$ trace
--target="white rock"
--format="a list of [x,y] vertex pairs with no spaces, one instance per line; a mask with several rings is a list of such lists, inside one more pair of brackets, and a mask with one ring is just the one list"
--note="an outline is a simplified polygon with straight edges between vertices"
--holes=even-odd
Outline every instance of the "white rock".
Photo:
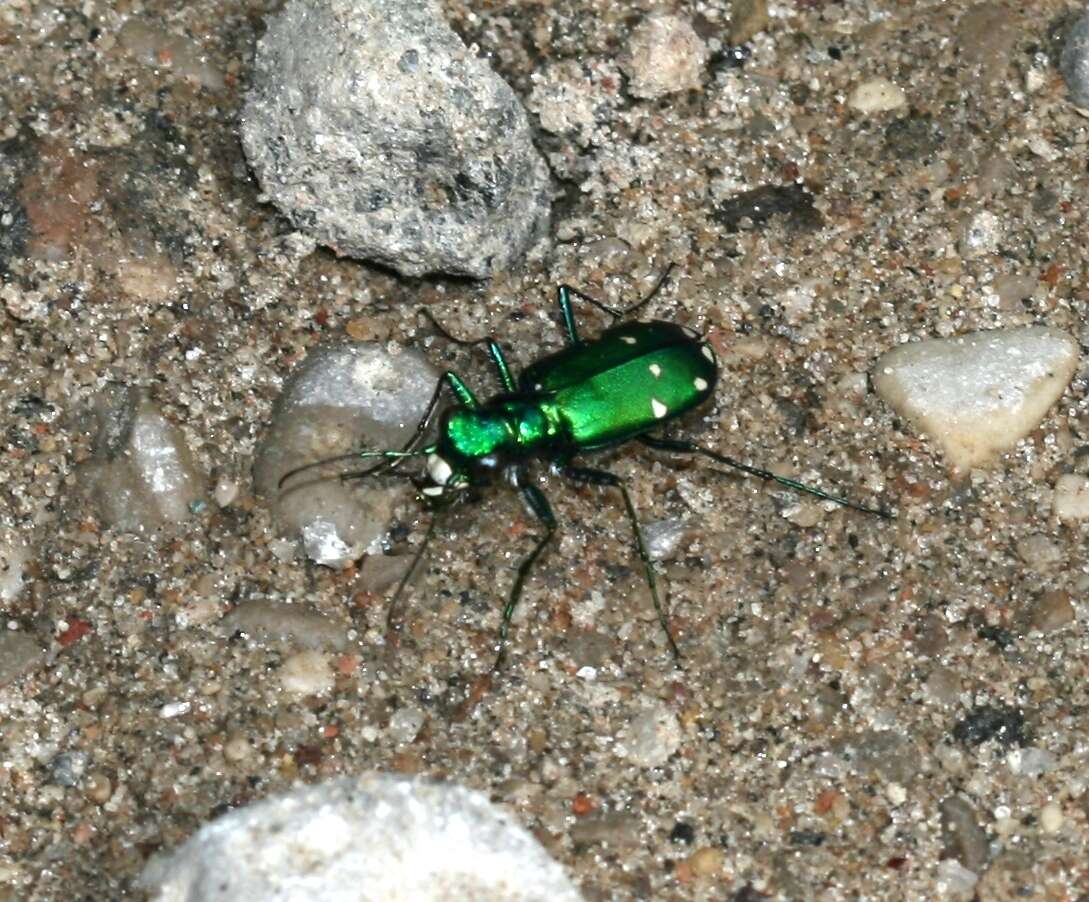
[[1089,518],[1089,477],[1077,474],[1065,474],[1060,476],[1056,484],[1053,502],[1053,509],[1056,516],[1061,520],[1077,520]]
[[963,223],[958,241],[958,250],[962,257],[971,258],[993,253],[997,250],[1003,234],[1003,224],[998,216],[988,210],[980,210],[970,217]]
[[14,529],[0,528],[0,602],[11,602],[21,593],[24,581],[23,577],[25,566],[30,555],[25,543]]
[[967,900],[972,898],[979,878],[976,873],[966,868],[954,859],[944,859],[939,863],[938,872],[937,888],[940,895],[945,898]]
[[1061,828],[1063,823],[1064,817],[1061,806],[1053,801],[1043,806],[1040,813],[1040,824],[1044,832],[1049,833],[1057,833]]
[[679,747],[682,737],[681,727],[674,713],[662,703],[654,703],[632,721],[619,737],[616,746],[617,755],[640,767],[656,767],[665,763]]
[[933,339],[901,345],[878,358],[872,375],[877,392],[892,408],[941,446],[952,468],[958,471],[984,464],[1031,432],[1069,384],[1078,362],[1078,344],[1067,334],[1051,328],[1033,326],[973,333],[950,339]]
[[628,49],[620,64],[629,77],[629,89],[635,97],[654,99],[673,93],[700,87],[703,71],[709,55],[708,48],[688,22],[680,17],[668,15],[653,15],[642,21],[632,34]]
[[478,793],[455,785],[434,784],[405,777],[372,774],[357,778],[341,778],[254,803],[204,826],[180,848],[151,859],[139,881],[156,902],[207,902],[226,900],[277,900],[283,902],[430,902],[477,899],[498,902],[577,902],[582,898],[562,869],[520,825]]
[[848,106],[860,112],[867,113],[883,112],[897,109],[906,105],[906,95],[900,87],[887,79],[878,77],[858,84],[851,92],[847,100]]
[[279,674],[281,686],[285,692],[295,695],[312,695],[327,692],[333,688],[335,680],[328,656],[322,652],[310,650],[291,655],[281,665]]

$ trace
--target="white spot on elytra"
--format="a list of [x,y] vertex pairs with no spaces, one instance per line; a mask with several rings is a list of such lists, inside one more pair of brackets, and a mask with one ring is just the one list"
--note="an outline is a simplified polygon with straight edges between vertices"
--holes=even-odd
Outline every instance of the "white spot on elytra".
[[623,335],[625,336],[620,336],[620,340],[626,344],[630,345],[634,345],[638,342],[633,336]]
[[691,338],[700,338],[700,333],[696,330],[686,325],[680,326],[687,336]]
[[695,377],[693,381],[694,387],[699,391],[705,391],[708,387],[708,382],[700,377]]
[[648,368],[650,372],[655,378],[659,378],[661,374],[661,367],[655,363],[651,363]]
[[653,398],[651,400],[651,405],[654,416],[659,419],[665,417],[668,412],[668,407],[657,399]]
[[424,486],[421,490],[424,495],[432,497],[436,497],[442,495],[444,491],[443,487],[438,485],[433,486]]
[[704,344],[701,348],[704,357],[711,362],[715,362],[715,356],[713,351],[708,344]]

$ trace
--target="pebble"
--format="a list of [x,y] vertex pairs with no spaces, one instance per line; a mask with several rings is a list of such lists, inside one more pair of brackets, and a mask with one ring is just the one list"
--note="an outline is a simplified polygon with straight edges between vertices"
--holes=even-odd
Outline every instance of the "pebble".
[[1007,764],[1012,772],[1021,776],[1030,777],[1036,777],[1054,770],[1058,765],[1058,759],[1056,755],[1048,750],[1030,746],[1009,751],[1007,758]]
[[384,900],[403,899],[426,902],[462,899],[488,899],[497,902],[578,902],[582,898],[572,882],[530,834],[480,793],[455,785],[384,774],[369,774],[300,788],[237,809],[203,827],[178,849],[152,857],[139,880],[154,902],[181,899],[197,902],[228,899],[335,899]]
[[255,457],[254,476],[255,491],[271,500],[272,513],[284,534],[299,537],[309,558],[327,566],[342,567],[366,553],[378,553],[394,505],[407,494],[407,485],[362,481],[347,485],[337,480],[317,478],[366,466],[370,463],[341,462],[340,467],[301,474],[281,490],[281,476],[300,465],[341,455],[363,448],[399,448],[406,442],[424,414],[440,376],[423,355],[413,349],[394,353],[375,343],[348,343],[321,346],[310,352],[290,378],[274,408],[272,424]]
[[335,684],[335,677],[329,656],[321,651],[309,650],[291,655],[284,660],[279,669],[279,679],[282,689],[290,695],[299,696],[317,695],[331,691]]
[[0,527],[0,602],[10,602],[16,599],[23,589],[23,575],[30,553],[25,543],[14,529]]
[[229,634],[239,631],[251,638],[265,642],[283,640],[300,649],[345,651],[350,645],[344,628],[327,616],[303,604],[294,604],[263,599],[256,599],[242,603],[223,620],[222,625]]
[[550,206],[550,180],[546,164],[534,147],[526,113],[508,85],[450,29],[436,0],[293,0],[268,19],[266,33],[258,44],[251,87],[242,119],[242,145],[266,195],[296,225],[339,253],[378,262],[411,277],[436,272],[480,278],[511,268],[546,228]]
[[232,733],[227,738],[223,746],[223,755],[229,761],[236,763],[243,761],[252,756],[254,751],[252,744],[247,737],[239,733]]
[[1066,83],[1072,101],[1077,107],[1089,108],[1089,10],[1080,16],[1067,31],[1059,57],[1059,69]]
[[735,46],[745,43],[767,27],[769,20],[768,0],[733,0],[730,10],[730,42]]
[[877,392],[890,406],[938,444],[956,472],[989,462],[1034,430],[1069,383],[1078,363],[1078,344],[1066,333],[1046,327],[1027,327],[971,333],[956,338],[923,340],[899,346],[879,357],[872,374]]
[[210,55],[192,39],[184,35],[171,33],[138,17],[133,16],[117,32],[117,40],[131,55],[145,65],[155,69],[167,68],[182,77],[190,79],[205,88],[216,91],[224,87],[224,73],[209,62]]
[[961,900],[969,900],[973,898],[979,879],[978,874],[964,867],[952,859],[945,859],[938,864],[937,887],[943,898]]
[[1043,632],[1050,632],[1062,628],[1075,620],[1075,609],[1069,592],[1059,589],[1045,591],[1033,600],[1027,611],[1027,620],[1029,628]]
[[1003,232],[1002,221],[998,216],[988,210],[981,210],[966,219],[962,226],[957,245],[958,251],[962,257],[972,258],[995,253],[998,249]]
[[1089,477],[1078,474],[1063,474],[1058,479],[1055,487],[1053,503],[1054,514],[1058,519],[1067,521],[1084,519],[1089,518]]
[[37,668],[44,659],[44,654],[37,641],[24,632],[13,630],[0,631],[0,687],[5,686],[22,676]]
[[683,734],[676,716],[673,711],[661,703],[654,703],[633,719],[617,739],[616,751],[619,756],[639,767],[656,767],[665,763],[679,748]]
[[960,796],[951,796],[944,799],[939,806],[940,813],[944,858],[955,860],[971,871],[981,871],[985,866],[990,854],[990,845],[986,831],[981,825],[977,810],[969,801]]
[[410,743],[414,741],[422,728],[426,718],[425,713],[417,708],[407,707],[398,709],[390,718],[389,733],[394,740],[399,743]]
[[724,869],[725,857],[721,849],[713,847],[703,847],[694,851],[688,858],[688,864],[694,877],[705,877],[717,875]]
[[656,99],[676,92],[699,88],[709,54],[708,48],[688,21],[676,16],[659,14],[646,17],[633,31],[626,51],[621,60],[621,67],[629,78],[629,90],[634,96],[646,99]]
[[877,77],[858,84],[849,94],[847,100],[848,106],[860,112],[867,114],[892,111],[902,107],[907,103],[905,93],[899,86],[885,78]]
[[642,528],[647,552],[652,560],[659,561],[671,559],[676,553],[681,543],[690,532],[690,524],[682,518],[670,518],[647,523]]
[[1043,806],[1040,812],[1040,825],[1044,832],[1051,834],[1057,833],[1062,827],[1064,820],[1064,816],[1061,806],[1055,802],[1050,802]]
[[1019,557],[1035,571],[1045,571],[1061,563],[1064,559],[1064,553],[1062,547],[1047,535],[1040,533],[1034,533],[1016,540],[1015,549]]
[[206,480],[197,468],[181,430],[166,420],[156,405],[135,388],[113,387],[103,390],[95,399],[92,412],[96,426],[93,457],[79,467],[79,481],[86,485],[101,518],[107,525],[122,531],[145,534],[189,518],[203,496]]
[[72,752],[64,752],[55,756],[48,764],[50,782],[60,786],[71,787],[79,785],[85,773],[91,756],[86,752],[78,751]]
[[108,776],[100,771],[91,771],[85,777],[82,784],[82,791],[89,800],[99,805],[103,805],[111,798],[113,791],[112,783]]

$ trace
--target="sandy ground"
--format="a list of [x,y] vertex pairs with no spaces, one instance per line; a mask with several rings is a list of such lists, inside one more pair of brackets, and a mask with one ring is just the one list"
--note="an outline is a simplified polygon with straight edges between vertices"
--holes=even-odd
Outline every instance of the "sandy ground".
[[[539,144],[561,176],[551,238],[519,269],[482,284],[442,279],[408,281],[323,251],[298,259],[287,224],[261,202],[237,141],[237,116],[255,41],[272,4],[84,2],[80,7],[6,0],[0,3],[0,189],[14,193],[25,215],[0,233],[6,319],[0,328],[0,515],[32,549],[26,588],[2,612],[48,651],[32,672],[0,690],[0,899],[125,897],[150,854],[176,845],[214,816],[302,781],[373,769],[429,775],[479,788],[514,812],[594,899],[934,898],[951,879],[983,898],[1083,899],[1089,892],[1089,650],[1085,526],[1057,524],[1050,507],[1056,478],[1085,468],[1089,426],[1084,369],[1038,429],[989,469],[951,476],[936,451],[869,392],[865,375],[878,354],[905,339],[1040,322],[1086,340],[1085,151],[1089,130],[1047,58],[1064,4],[836,3],[807,0],[778,5],[742,69],[713,58],[702,91],[638,102],[598,72],[610,100],[586,145],[542,131]],[[529,583],[504,674],[485,686],[501,603],[536,530],[516,496],[501,488],[446,518],[406,603],[406,637],[394,651],[383,644],[385,602],[359,568],[336,572],[285,557],[249,473],[282,381],[313,345],[348,334],[419,346],[481,387],[494,384],[485,359],[439,341],[413,311],[425,304],[456,334],[501,334],[517,366],[559,346],[551,286],[567,281],[608,299],[639,297],[668,260],[679,268],[649,314],[699,327],[718,347],[723,368],[716,404],[678,429],[723,451],[896,510],[895,522],[833,509],[627,446],[601,461],[631,481],[644,522],[681,517],[690,529],[661,570],[686,669],[674,670],[647,598],[622,509],[603,494],[541,475],[564,531]],[[91,400],[109,382],[143,387],[181,429],[225,506],[210,500],[185,523],[144,538],[106,528],[82,493],[79,463],[92,455]],[[534,72],[576,57],[610,71],[647,4],[566,1],[449,8],[452,23],[526,99]],[[290,647],[232,636],[217,620],[231,605],[257,598],[311,605],[359,642],[357,652],[338,654],[332,691],[300,700],[280,692],[279,669]],[[801,178],[814,201],[764,223],[732,225],[728,197]],[[844,103],[852,87],[880,75],[902,87],[908,102],[896,111],[863,113]],[[998,217],[1000,241],[975,257],[956,250],[965,222],[983,208]],[[410,552],[427,522],[411,502],[396,510],[391,550]],[[721,2],[681,8],[709,43],[725,37]],[[659,718],[663,734],[631,755],[631,727]]]

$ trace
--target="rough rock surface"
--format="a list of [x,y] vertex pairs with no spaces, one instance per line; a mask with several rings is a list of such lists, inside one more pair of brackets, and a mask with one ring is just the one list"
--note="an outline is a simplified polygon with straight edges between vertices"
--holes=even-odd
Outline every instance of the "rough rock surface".
[[435,902],[484,899],[500,902],[578,902],[580,895],[561,869],[527,832],[478,793],[455,785],[432,783],[399,776],[372,774],[357,778],[344,778],[286,793],[233,812],[204,827],[182,847],[151,862],[141,881],[158,902],[266,899],[301,902],[319,899],[331,902]]
[[252,89],[247,99],[242,133],[245,150],[267,196],[296,224],[339,253],[379,262],[407,275],[441,272],[483,278],[512,265],[541,232],[549,214],[549,178],[544,162],[534,148],[524,109],[509,87],[448,28],[438,4],[429,0],[322,0],[296,0],[272,17],[258,48]]

